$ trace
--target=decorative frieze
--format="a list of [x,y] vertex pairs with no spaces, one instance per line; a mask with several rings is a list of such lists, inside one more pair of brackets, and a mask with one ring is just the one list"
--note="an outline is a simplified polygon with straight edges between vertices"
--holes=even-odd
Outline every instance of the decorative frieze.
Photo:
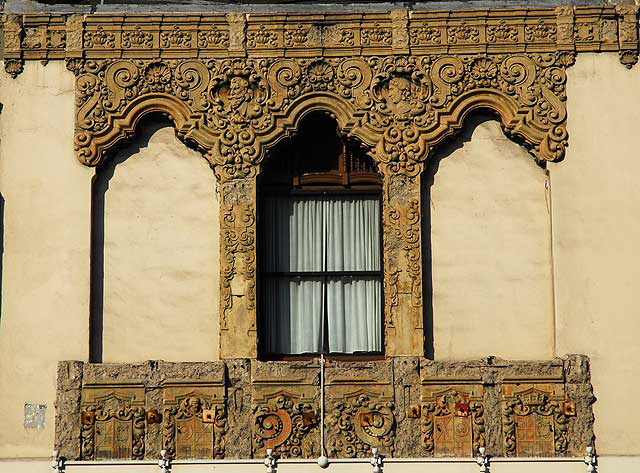
[[76,57],[80,48],[85,58],[100,59],[131,57],[162,57],[167,59],[225,57],[327,57],[372,56],[407,53],[421,55],[452,53],[476,54],[526,52],[548,53],[565,50],[586,51],[620,51],[623,56],[631,56],[638,48],[637,5],[541,8],[507,10],[503,9],[454,11],[421,11],[393,10],[389,12],[288,14],[257,14],[247,15],[240,13],[200,15],[64,15],[56,14],[4,15],[4,59],[33,59],[44,60]]

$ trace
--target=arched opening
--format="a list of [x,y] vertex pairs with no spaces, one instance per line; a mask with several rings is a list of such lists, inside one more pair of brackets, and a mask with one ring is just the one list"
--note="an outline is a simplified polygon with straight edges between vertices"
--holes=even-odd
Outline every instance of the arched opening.
[[150,115],[137,125],[135,138],[112,155],[110,159],[98,167],[93,181],[91,278],[90,359],[95,362],[134,362],[152,359],[183,361],[211,360],[218,358],[216,338],[218,333],[217,311],[218,275],[218,208],[215,178],[206,161],[199,153],[188,148],[176,137],[172,123],[158,115]]
[[433,324],[431,345],[436,359],[481,357],[489,354],[507,358],[531,358],[552,356],[553,304],[552,297],[551,228],[545,170],[540,167],[525,148],[506,137],[495,114],[484,109],[468,114],[459,133],[437,148],[427,163],[423,177],[424,261],[425,292],[431,297],[431,305],[425,300],[426,316]]
[[383,351],[382,296],[381,178],[373,161],[359,144],[340,134],[335,120],[321,112],[313,112],[302,119],[296,135],[275,147],[266,158],[259,182],[259,240],[260,328],[259,345],[261,354],[266,357],[311,354],[379,354]]

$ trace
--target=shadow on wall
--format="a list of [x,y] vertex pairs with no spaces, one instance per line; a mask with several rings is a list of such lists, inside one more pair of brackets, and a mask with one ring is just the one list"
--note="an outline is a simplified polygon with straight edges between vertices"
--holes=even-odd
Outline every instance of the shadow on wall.
[[460,132],[439,146],[429,158],[422,176],[422,184],[423,248],[423,287],[425,344],[424,349],[425,357],[429,359],[435,359],[434,346],[433,281],[432,250],[431,237],[432,236],[431,221],[432,200],[431,196],[432,188],[435,182],[435,176],[442,160],[448,157],[455,151],[463,147],[465,143],[470,142],[475,129],[483,123],[500,119],[490,111],[482,111],[469,115],[465,120],[464,125]]
[[152,135],[162,128],[173,126],[169,120],[156,116],[151,116],[139,124],[134,141],[120,149],[113,157],[97,168],[92,183],[91,241],[91,278],[89,344],[90,362],[101,363],[103,358],[104,289],[105,200],[110,181],[114,174],[116,166],[148,146],[148,142]]

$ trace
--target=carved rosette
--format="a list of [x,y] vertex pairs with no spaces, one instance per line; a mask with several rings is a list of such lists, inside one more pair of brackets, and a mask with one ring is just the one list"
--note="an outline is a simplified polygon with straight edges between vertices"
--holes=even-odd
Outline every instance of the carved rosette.
[[145,452],[145,409],[140,406],[132,406],[129,399],[125,399],[113,394],[97,400],[94,405],[85,405],[81,414],[81,459],[86,460],[99,460],[126,459],[143,460]]
[[435,400],[421,404],[421,445],[427,455],[448,456],[458,456],[477,455],[480,447],[485,447],[485,433],[484,408],[482,402],[470,400],[470,394],[454,389],[450,389],[439,394]]
[[544,456],[563,455],[567,453],[568,445],[568,415],[575,415],[575,409],[566,410],[567,403],[551,399],[552,394],[535,388],[530,388],[516,394],[514,399],[508,399],[502,402],[502,420],[503,444],[506,456]]
[[333,411],[327,420],[327,424],[332,426],[332,437],[331,454],[343,457],[370,457],[372,447],[382,448],[383,452],[393,456],[395,449],[395,436],[396,424],[394,412],[394,403],[389,401],[376,402],[366,394],[362,394],[354,398],[349,398],[335,403]]
[[225,453],[226,411],[223,404],[214,404],[208,397],[199,395],[195,392],[191,394],[177,398],[177,405],[165,407],[163,415],[162,432],[162,445],[170,458],[224,458]]
[[275,454],[282,458],[308,458],[313,454],[312,447],[306,439],[309,432],[317,426],[318,422],[316,410],[311,403],[300,402],[285,394],[279,394],[263,403],[254,407],[253,444],[253,457],[263,457],[267,449],[272,449]]

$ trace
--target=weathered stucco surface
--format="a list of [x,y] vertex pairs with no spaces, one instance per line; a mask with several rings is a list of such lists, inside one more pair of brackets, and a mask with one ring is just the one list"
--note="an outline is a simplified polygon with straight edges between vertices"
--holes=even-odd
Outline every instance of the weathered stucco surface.
[[94,224],[104,224],[104,311],[103,362],[139,361],[158,359],[174,361],[210,361],[218,358],[218,233],[218,208],[215,178],[207,163],[198,152],[189,149],[176,138],[173,127],[156,122],[142,127],[136,140],[116,154],[106,168],[99,171],[96,178],[95,199],[104,194],[104,219],[94,218]]
[[640,254],[637,243],[640,238],[640,194],[636,177],[640,171],[637,130],[640,119],[640,69],[627,70],[618,66],[613,55],[580,54],[574,67],[570,69],[568,86],[570,147],[564,162],[550,166],[552,183],[558,353],[587,353],[591,357],[594,389],[598,401],[594,406],[598,450],[601,455],[640,455],[640,421],[634,408],[640,379],[640,345],[636,337],[640,330],[640,319],[638,315],[637,282],[640,277]]
[[[434,354],[436,359],[460,359],[492,355],[514,359],[531,359],[553,357],[553,332],[552,269],[550,246],[550,218],[545,186],[546,176],[527,151],[506,137],[498,122],[480,114],[469,118],[460,136],[440,148],[433,157],[424,176],[423,206],[427,246],[430,232],[432,263]],[[425,279],[429,277],[429,261],[425,260]]]
[[[37,457],[49,455],[54,432],[56,371],[57,361],[63,359],[86,359],[88,351],[89,263],[89,235],[91,170],[68,158],[73,154],[74,95],[73,75],[66,70],[63,62],[50,63],[46,68],[36,61],[26,65],[24,74],[14,81],[3,70],[0,74],[0,192],[5,204],[0,224],[4,247],[1,279],[0,338],[0,457]],[[44,428],[24,428],[24,407],[26,403],[47,405]]]

